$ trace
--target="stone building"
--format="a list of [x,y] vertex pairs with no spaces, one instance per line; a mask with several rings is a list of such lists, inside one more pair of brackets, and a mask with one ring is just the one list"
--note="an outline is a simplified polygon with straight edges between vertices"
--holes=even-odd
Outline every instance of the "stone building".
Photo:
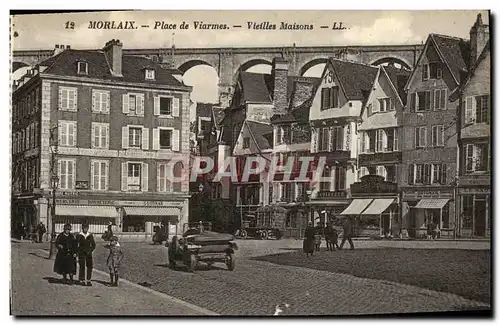
[[[56,187],[56,203],[55,232],[61,232],[63,223],[69,222],[77,232],[82,221],[90,222],[90,231],[102,234],[110,221],[115,224],[118,232],[146,239],[152,232],[153,226],[162,222],[170,227],[170,233],[181,232],[179,226],[188,221],[188,178],[179,176],[189,174],[183,171],[189,160],[189,99],[191,88],[183,84],[180,72],[165,68],[145,58],[123,55],[121,41],[111,40],[99,51],[59,49],[54,56],[37,65],[17,84],[12,96],[13,106],[13,219],[32,224],[50,221],[51,188]],[[169,164],[175,164],[175,179],[169,178],[167,171]]]
[[478,15],[477,20],[470,32],[470,48],[469,74],[459,89],[452,94],[451,100],[458,102],[459,108],[457,125],[459,157],[458,162],[459,166],[458,171],[457,222],[456,229],[459,237],[475,236],[479,237],[490,236],[491,232],[491,213],[492,209],[491,200],[491,116],[491,67],[489,29],[488,25],[483,24],[481,15]]

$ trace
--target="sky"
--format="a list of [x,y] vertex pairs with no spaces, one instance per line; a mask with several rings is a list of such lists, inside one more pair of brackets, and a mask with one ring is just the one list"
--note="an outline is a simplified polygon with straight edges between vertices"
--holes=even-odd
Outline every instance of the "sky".
[[[173,42],[177,48],[207,47],[245,47],[286,46],[301,46],[415,44],[423,43],[430,32],[465,38],[469,38],[469,31],[476,19],[477,14],[481,12],[484,23],[489,23],[488,12],[481,11],[325,11],[314,11],[124,11],[11,16],[12,32],[17,32],[18,36],[12,40],[12,50],[33,49],[53,49],[55,44],[71,45],[72,48],[85,49],[101,48],[109,39],[120,39],[126,48],[170,48]],[[218,102],[217,90],[218,76],[213,68],[206,66],[197,66],[187,71],[184,76],[185,83],[194,87],[191,98],[195,102]],[[277,24],[278,29],[281,22],[314,25],[314,29],[305,31],[271,30],[254,30],[248,28],[248,22]],[[135,21],[139,28],[131,30],[107,30],[89,29],[89,21]],[[230,29],[224,30],[197,30],[193,29],[195,21],[207,23],[227,24]],[[342,31],[327,29],[319,29],[320,25],[333,25],[334,22],[341,23],[348,28]],[[316,65],[307,72],[306,76],[319,76],[325,65]],[[153,29],[156,22],[176,25],[176,29]],[[256,72],[270,72],[270,66],[259,65],[246,70]],[[74,22],[74,29],[65,28],[67,22]],[[189,24],[189,29],[179,29],[182,22]],[[17,71],[12,78],[17,78],[24,71]],[[243,28],[231,28],[240,24]],[[141,25],[150,25],[142,29]]]

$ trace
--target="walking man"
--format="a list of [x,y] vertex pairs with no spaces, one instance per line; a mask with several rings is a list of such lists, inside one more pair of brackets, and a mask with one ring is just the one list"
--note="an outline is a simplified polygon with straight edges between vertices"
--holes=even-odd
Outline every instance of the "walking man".
[[343,238],[340,246],[339,249],[343,249],[344,243],[345,245],[346,239],[349,243],[351,251],[352,250],[354,249],[354,245],[352,239],[352,228],[351,219],[350,217],[346,217],[345,219],[344,217],[343,228]]
[[77,235],[78,251],[79,273],[79,282],[88,286],[92,286],[91,282],[93,265],[93,259],[92,254],[96,247],[96,245],[93,234],[89,232],[89,225],[85,223],[82,226],[82,231]]
[[46,228],[42,221],[37,226],[36,231],[38,235],[38,242],[41,243],[43,242],[43,236],[46,232]]

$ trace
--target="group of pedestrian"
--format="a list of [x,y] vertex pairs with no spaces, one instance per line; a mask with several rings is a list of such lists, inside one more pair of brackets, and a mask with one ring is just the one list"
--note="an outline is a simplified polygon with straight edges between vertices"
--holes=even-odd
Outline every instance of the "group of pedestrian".
[[342,250],[346,241],[349,242],[350,249],[354,249],[354,245],[352,239],[352,226],[350,218],[345,218],[343,222],[343,237],[340,246],[338,244],[338,234],[336,230],[331,223],[327,223],[326,227],[324,229],[320,228],[321,229],[314,228],[312,222],[308,222],[308,225],[305,230],[303,245],[303,251],[307,257],[314,255],[314,251],[320,251],[321,241],[322,235],[324,235],[328,251],[333,251],[337,249]]
[[[71,232],[72,228],[71,224],[65,224],[62,233],[58,235],[55,242],[58,250],[54,264],[54,272],[63,276],[64,283],[73,285],[73,278],[76,274],[77,270],[77,259],[79,266],[78,279],[80,284],[87,286],[92,286],[91,282],[93,267],[93,253],[96,248],[96,244],[93,234],[89,232],[89,224],[83,223],[81,232],[75,235]],[[123,256],[123,252],[119,244],[117,236],[111,236],[105,248],[109,250],[107,261],[107,265],[109,269],[111,286],[118,286],[119,273],[119,269]]]
[[433,240],[439,237],[440,235],[440,231],[439,226],[431,219],[433,218],[429,218],[427,225],[427,239],[431,239]]

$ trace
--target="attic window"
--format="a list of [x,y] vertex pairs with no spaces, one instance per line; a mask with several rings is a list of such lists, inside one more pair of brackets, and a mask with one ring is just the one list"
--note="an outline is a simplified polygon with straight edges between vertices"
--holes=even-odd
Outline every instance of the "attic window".
[[77,73],[80,74],[88,74],[88,64],[87,62],[79,61],[77,64]]
[[145,72],[145,79],[148,80],[155,80],[155,70],[150,69],[146,69]]

